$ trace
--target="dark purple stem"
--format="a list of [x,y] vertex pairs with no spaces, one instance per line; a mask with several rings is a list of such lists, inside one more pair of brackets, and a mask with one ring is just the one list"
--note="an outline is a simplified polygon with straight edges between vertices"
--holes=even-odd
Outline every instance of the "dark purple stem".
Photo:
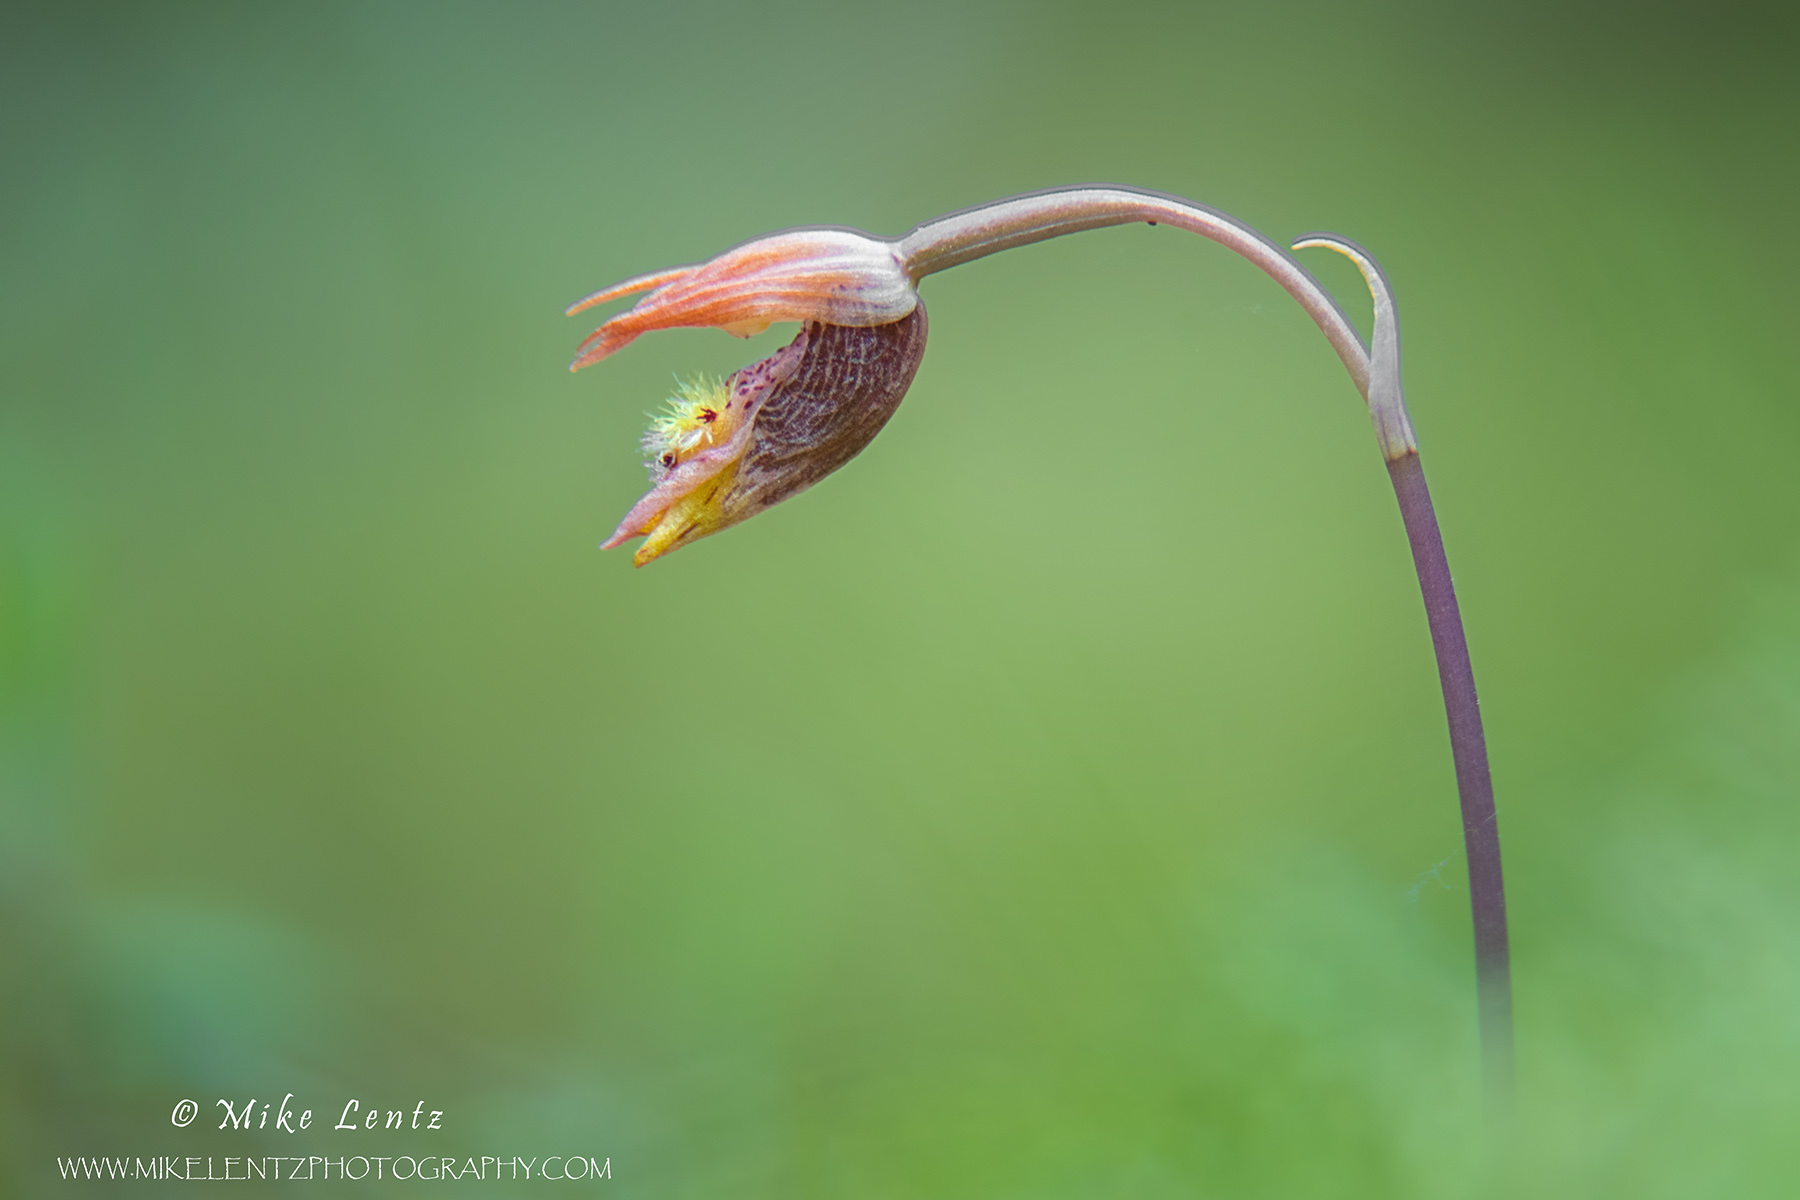
[[1491,1102],[1509,1106],[1513,1090],[1513,1020],[1507,918],[1496,810],[1478,699],[1460,613],[1438,523],[1418,454],[1412,451],[1387,463],[1421,585],[1446,708],[1463,824],[1474,931],[1480,1033],[1485,1080]]

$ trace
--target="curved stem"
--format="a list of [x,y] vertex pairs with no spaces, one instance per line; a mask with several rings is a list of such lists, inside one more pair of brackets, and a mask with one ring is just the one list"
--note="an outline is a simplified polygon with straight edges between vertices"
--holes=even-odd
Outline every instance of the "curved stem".
[[1287,290],[1316,322],[1344,364],[1360,394],[1368,395],[1369,359],[1358,335],[1338,305],[1314,278],[1282,248],[1247,225],[1205,206],[1158,193],[1113,187],[1083,187],[1014,197],[942,217],[917,227],[895,244],[903,266],[915,282],[926,275],[1007,249],[1079,231],[1129,223],[1168,224],[1216,240],[1251,261]]
[[1253,262],[1290,293],[1323,331],[1367,403],[1401,511],[1424,600],[1447,715],[1468,859],[1484,1072],[1490,1098],[1503,1107],[1510,1103],[1513,1084],[1513,1025],[1507,921],[1496,812],[1484,736],[1470,658],[1445,551],[1402,393],[1397,312],[1387,280],[1371,256],[1353,243],[1329,234],[1308,235],[1293,248],[1328,248],[1353,259],[1370,288],[1375,316],[1371,348],[1367,350],[1334,299],[1283,249],[1250,227],[1214,210],[1170,195],[1114,187],[1085,187],[1015,197],[926,222],[895,243],[895,252],[912,280],[1002,250],[1082,230],[1136,222],[1173,225],[1215,240]]

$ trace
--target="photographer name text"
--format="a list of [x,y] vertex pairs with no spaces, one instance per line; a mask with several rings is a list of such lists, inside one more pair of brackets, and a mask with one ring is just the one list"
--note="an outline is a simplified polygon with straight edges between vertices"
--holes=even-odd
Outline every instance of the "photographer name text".
[[[292,1133],[313,1128],[315,1110],[294,1105],[294,1094],[290,1092],[276,1105],[253,1097],[240,1102],[223,1097],[214,1102],[219,1112],[218,1130],[270,1130]],[[422,1099],[409,1111],[404,1107],[386,1110],[377,1104],[350,1098],[339,1111],[336,1123],[328,1126],[320,1123],[319,1128],[355,1132],[383,1130],[441,1130],[444,1110],[429,1109]],[[183,1099],[171,1110],[170,1121],[177,1127],[187,1127],[199,1116],[199,1107],[193,1100]]]

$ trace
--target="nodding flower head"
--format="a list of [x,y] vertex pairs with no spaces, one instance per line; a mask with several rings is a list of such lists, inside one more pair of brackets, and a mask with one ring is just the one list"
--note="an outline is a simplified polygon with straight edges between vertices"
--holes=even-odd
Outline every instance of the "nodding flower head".
[[843,230],[794,231],[753,242],[700,265],[644,276],[591,295],[568,311],[654,287],[636,307],[609,320],[584,342],[572,369],[598,361],[650,329],[712,325],[747,337],[780,320],[802,320],[800,336],[774,355],[715,383],[686,383],[642,440],[654,486],[628,513],[602,548],[612,548],[637,535],[647,538],[633,557],[637,566],[744,519],[812,485],[861,451],[893,414],[917,371],[926,343],[926,312],[890,244]]

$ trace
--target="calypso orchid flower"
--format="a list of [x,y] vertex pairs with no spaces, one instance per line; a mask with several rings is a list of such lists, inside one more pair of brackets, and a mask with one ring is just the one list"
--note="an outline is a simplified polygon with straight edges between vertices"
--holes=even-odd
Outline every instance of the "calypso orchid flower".
[[756,240],[700,265],[643,276],[595,293],[568,309],[569,314],[620,296],[654,288],[637,306],[608,320],[583,343],[571,371],[599,361],[649,330],[709,325],[748,338],[777,321],[802,321],[801,334],[783,350],[715,385],[688,384],[644,439],[654,486],[629,512],[602,548],[646,535],[633,560],[639,566],[685,544],[730,526],[806,488],[859,453],[885,424],[910,385],[923,355],[927,329],[926,312],[892,244],[845,230],[800,230]]
[[1463,627],[1413,429],[1402,398],[1397,314],[1388,283],[1373,258],[1353,243],[1329,234],[1308,235],[1291,248],[1327,248],[1353,260],[1375,301],[1373,335],[1367,347],[1336,303],[1284,248],[1225,214],[1172,195],[1095,185],[1014,197],[929,221],[899,239],[882,239],[846,229],[796,229],[746,243],[705,263],[639,276],[590,295],[567,310],[571,314],[617,298],[648,291],[636,306],[605,321],[581,346],[571,370],[597,363],[649,330],[713,326],[748,337],[781,320],[803,323],[795,342],[718,384],[688,384],[644,440],[654,484],[604,544],[608,549],[641,534],[637,566],[738,522],[808,487],[861,451],[892,415],[917,371],[925,347],[926,317],[916,289],[924,276],[995,252],[1074,232],[1127,223],[1174,226],[1213,239],[1258,266],[1297,301],[1323,332],[1365,401],[1398,500],[1422,590],[1448,717],[1468,858],[1484,1066],[1492,1094],[1505,1105],[1512,1079],[1512,1011],[1508,938],[1497,823],[1484,736]]

